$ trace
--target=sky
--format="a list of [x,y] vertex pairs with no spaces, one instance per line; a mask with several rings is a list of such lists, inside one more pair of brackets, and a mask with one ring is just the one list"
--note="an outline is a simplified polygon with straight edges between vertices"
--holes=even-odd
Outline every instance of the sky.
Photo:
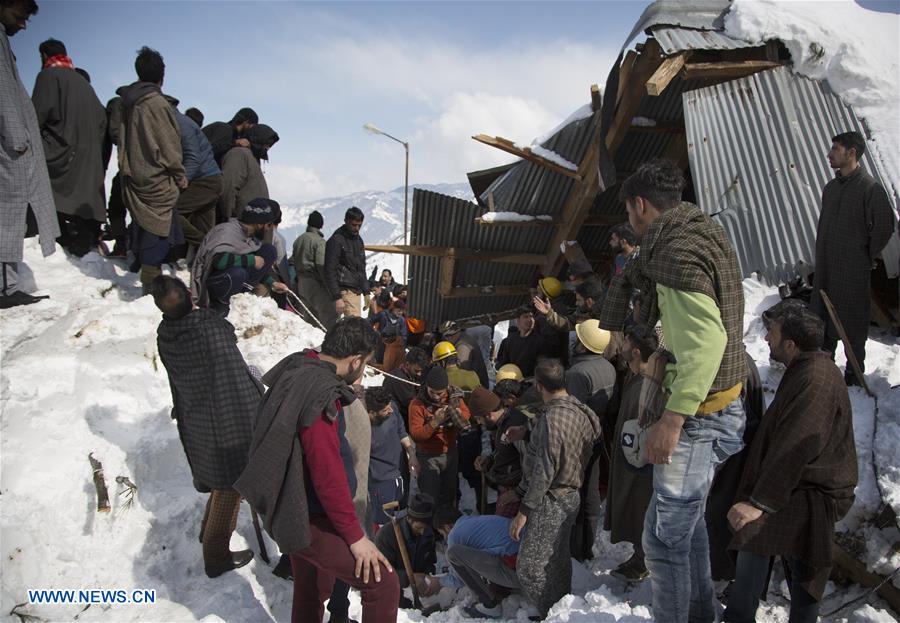
[[624,40],[647,3],[641,1],[589,2],[204,2],[39,0],[40,11],[11,42],[25,86],[30,90],[39,69],[38,44],[50,36],[64,41],[75,65],[88,70],[99,99],[105,103],[119,86],[135,81],[133,65],[136,50],[145,44],[160,51],[167,65],[163,91],[181,100],[181,111],[194,105],[206,115],[206,122],[229,119],[241,107],[250,106],[281,136],[264,167],[273,199],[288,202],[342,195],[364,190],[387,190],[404,185],[404,154],[402,145],[362,130],[367,121],[410,144],[410,183],[464,182],[466,172],[509,162],[513,157],[470,139],[475,134],[499,135],[525,144],[552,128],[574,110],[590,101],[590,85],[603,83]]
[[[162,52],[167,66],[164,91],[180,100],[182,111],[193,105],[205,113],[206,121],[227,120],[241,107],[251,106],[281,137],[264,166],[272,197],[286,203],[403,186],[404,155],[402,146],[382,136],[365,133],[362,126],[370,122],[410,144],[410,183],[464,182],[466,172],[509,162],[513,157],[470,139],[475,134],[499,135],[526,144],[558,124],[574,110],[588,102],[591,83],[603,85],[622,44],[648,2],[641,0],[574,2],[296,2],[116,0],[39,0],[40,11],[11,42],[25,86],[30,90],[40,66],[37,45],[50,36],[63,40],[76,65],[88,70],[99,99],[105,103],[119,86],[135,81],[133,65],[136,50],[145,44]],[[863,6],[896,11],[900,4],[895,1],[862,0]]]

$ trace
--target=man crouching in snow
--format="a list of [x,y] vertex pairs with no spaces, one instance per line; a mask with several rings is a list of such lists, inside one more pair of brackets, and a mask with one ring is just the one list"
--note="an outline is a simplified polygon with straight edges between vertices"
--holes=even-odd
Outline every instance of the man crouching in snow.
[[364,318],[351,317],[340,320],[327,332],[319,352],[310,349],[287,356],[262,378],[269,388],[259,408],[248,464],[235,487],[261,515],[266,529],[283,551],[291,554],[294,582],[292,622],[322,621],[325,601],[331,593],[336,578],[360,590],[365,623],[384,623],[396,621],[400,591],[398,579],[389,563],[362,531],[352,500],[356,485],[351,449],[345,436],[344,408],[357,398],[350,385],[359,380],[381,339]]
[[254,416],[263,390],[251,374],[237,346],[233,326],[210,309],[192,310],[191,295],[184,283],[174,277],[158,276],[150,284],[150,292],[164,317],[158,328],[158,352],[168,374],[173,402],[172,416],[176,423],[197,491],[210,493],[200,533],[206,574],[212,578],[249,563],[254,556],[251,550],[231,552],[229,546],[231,535],[235,528],[241,497],[232,487],[246,466]]
[[517,573],[523,590],[535,603],[542,619],[559,599],[571,591],[570,533],[580,506],[580,489],[593,448],[601,433],[599,418],[592,410],[566,392],[565,371],[559,360],[547,359],[538,363],[535,369],[535,381],[547,410],[535,425],[523,463],[523,478],[518,490],[522,493],[520,510],[509,526],[510,537],[517,542],[525,530],[517,562]]

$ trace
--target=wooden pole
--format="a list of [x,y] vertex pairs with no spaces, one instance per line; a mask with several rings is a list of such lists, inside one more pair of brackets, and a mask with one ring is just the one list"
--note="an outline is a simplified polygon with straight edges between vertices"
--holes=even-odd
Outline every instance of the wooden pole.
[[[421,611],[422,605],[418,592],[418,588],[416,585],[412,565],[400,524],[397,522],[395,514],[391,514],[390,519],[395,535],[401,555],[402,560],[409,583],[412,590],[414,607]],[[395,510],[399,507],[399,502],[393,501],[383,505],[384,511]]]
[[102,512],[106,513],[110,512],[110,508],[109,497],[101,462],[93,458],[93,453],[90,453],[88,457],[92,469],[94,485],[97,493],[97,512]]
[[830,317],[838,332],[844,347],[846,357],[854,372],[856,377],[868,395],[874,398],[874,395],[868,386],[865,379],[860,365],[852,349],[845,330],[827,293],[822,289],[820,289],[820,294]]

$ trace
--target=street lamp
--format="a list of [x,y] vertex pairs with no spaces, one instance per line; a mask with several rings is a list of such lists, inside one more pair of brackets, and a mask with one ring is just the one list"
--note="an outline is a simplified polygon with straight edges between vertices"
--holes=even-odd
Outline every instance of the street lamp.
[[[405,170],[404,193],[404,245],[408,244],[408,193],[409,187],[408,183],[409,165],[409,143],[401,140],[385,132],[373,124],[367,122],[363,127],[367,132],[384,136],[401,144],[405,150]],[[407,284],[407,254],[403,253],[403,283]]]

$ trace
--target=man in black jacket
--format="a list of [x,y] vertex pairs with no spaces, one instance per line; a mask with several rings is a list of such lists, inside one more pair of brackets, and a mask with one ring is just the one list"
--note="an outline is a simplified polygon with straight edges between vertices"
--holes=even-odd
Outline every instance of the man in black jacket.
[[394,569],[402,589],[409,586],[411,581],[415,581],[420,593],[430,594],[430,585],[425,584],[424,575],[434,573],[436,562],[436,555],[434,535],[432,524],[435,508],[435,500],[429,495],[418,491],[410,500],[408,508],[396,517],[404,538],[413,573],[415,577],[411,579],[407,577],[395,531],[391,525],[385,525],[379,530],[375,538],[375,544]]
[[360,295],[368,296],[369,284],[365,268],[364,243],[359,234],[365,216],[360,209],[354,206],[346,210],[344,225],[336,230],[326,243],[325,262],[325,283],[334,303],[335,311],[345,317],[361,317]]
[[236,146],[251,147],[248,139],[242,137],[243,133],[259,123],[258,115],[252,108],[242,108],[234,116],[230,122],[214,122],[202,128],[213,149],[213,156],[221,168],[223,156],[232,148]]
[[183,282],[168,276],[158,276],[150,283],[150,292],[163,317],[158,329],[158,350],[169,377],[173,401],[172,417],[176,420],[179,434],[192,474],[195,488],[201,492],[210,492],[200,532],[205,570],[211,578],[249,563],[254,554],[249,550],[231,552],[229,548],[230,537],[235,528],[241,496],[232,487],[245,468],[252,435],[252,426],[262,389],[252,376],[237,347],[233,326],[210,309],[192,310],[191,294]]

